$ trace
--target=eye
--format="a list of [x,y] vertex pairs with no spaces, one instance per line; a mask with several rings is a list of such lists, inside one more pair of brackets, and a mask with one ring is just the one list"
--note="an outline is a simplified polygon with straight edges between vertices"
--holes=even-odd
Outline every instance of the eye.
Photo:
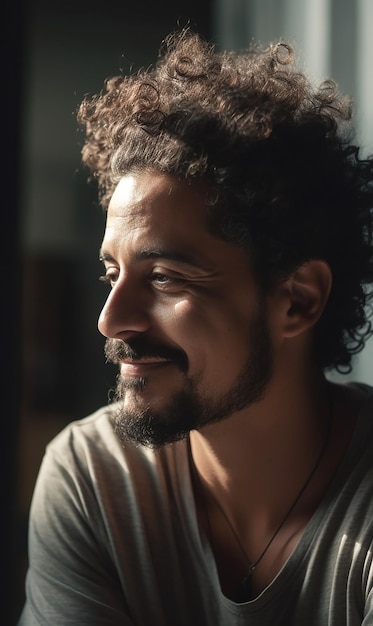
[[163,284],[167,284],[168,282],[172,282],[173,278],[165,274],[158,272],[152,273],[151,278],[151,279],[153,282],[157,282]]
[[167,273],[167,274],[163,272],[159,271],[153,271],[150,276],[149,280],[154,287],[161,290],[170,290],[179,288],[185,281],[181,277]]
[[113,268],[108,268],[110,269],[107,269],[105,274],[99,277],[100,281],[107,284],[111,286],[111,287],[117,282],[119,275],[118,271]]

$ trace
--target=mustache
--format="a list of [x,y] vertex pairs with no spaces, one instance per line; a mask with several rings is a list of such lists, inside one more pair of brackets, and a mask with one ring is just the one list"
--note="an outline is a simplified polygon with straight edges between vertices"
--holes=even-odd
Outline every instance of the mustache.
[[188,359],[184,351],[165,344],[156,344],[142,337],[134,337],[126,342],[116,339],[107,339],[104,347],[104,351],[107,362],[119,365],[123,359],[138,360],[144,358],[163,358],[176,364],[182,372],[186,373],[188,369]]

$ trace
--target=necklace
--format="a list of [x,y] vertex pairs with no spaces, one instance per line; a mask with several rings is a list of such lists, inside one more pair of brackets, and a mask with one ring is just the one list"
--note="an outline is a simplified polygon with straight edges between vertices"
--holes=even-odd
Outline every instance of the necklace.
[[[252,597],[251,588],[251,578],[255,569],[267,552],[274,540],[289,518],[303,495],[319,467],[324,456],[329,443],[332,423],[332,407],[331,400],[329,397],[329,405],[328,418],[325,437],[320,451],[316,461],[311,471],[281,522],[272,535],[257,559],[254,562],[250,560],[241,542],[238,534],[232,523],[217,498],[210,491],[209,493],[225,520],[233,535],[248,565],[248,570],[237,591],[237,602],[244,602]],[[212,534],[209,514],[204,496],[206,491],[202,484],[200,476],[194,462],[190,444],[190,439],[188,445],[192,474],[195,478],[197,482],[197,486],[203,501],[204,509],[208,527],[209,539],[212,546]]]

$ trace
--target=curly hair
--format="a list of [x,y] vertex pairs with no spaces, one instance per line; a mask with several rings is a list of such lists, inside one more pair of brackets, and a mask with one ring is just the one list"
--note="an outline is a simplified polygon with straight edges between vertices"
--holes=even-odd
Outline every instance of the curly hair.
[[325,310],[315,329],[315,358],[323,369],[335,368],[342,372],[350,371],[352,356],[361,350],[372,331],[367,309],[372,293],[373,271],[373,158],[359,158],[359,148],[352,143],[351,101],[339,93],[336,84],[329,79],[316,88],[296,66],[293,47],[279,40],[265,48],[254,46],[242,52],[219,52],[197,34],[185,29],[169,36],[165,41],[156,65],[131,76],[118,76],[107,80],[101,94],[86,97],[78,110],[78,122],[85,127],[85,141],[82,151],[83,162],[97,179],[101,204],[106,207],[117,181],[128,172],[154,169],[188,181],[206,180],[214,191],[215,201],[210,208],[213,232],[249,250],[260,286],[267,292],[276,281],[285,279],[308,260],[317,258],[327,260],[333,275],[333,287]]

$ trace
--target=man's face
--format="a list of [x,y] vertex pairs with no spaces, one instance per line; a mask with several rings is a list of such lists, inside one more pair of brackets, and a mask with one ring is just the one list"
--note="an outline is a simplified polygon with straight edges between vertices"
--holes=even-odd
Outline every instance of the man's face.
[[245,408],[258,400],[264,392],[272,374],[272,352],[267,323],[265,299],[258,293],[246,251],[210,234],[208,226],[207,189],[201,185],[190,186],[171,177],[152,172],[125,176],[117,186],[110,203],[101,254],[105,267],[105,280],[111,284],[111,291],[99,319],[99,330],[107,337],[106,352],[108,359],[118,364],[120,370],[116,395],[120,405],[115,425],[120,436],[143,444],[156,446],[181,438],[190,430],[217,421]]

